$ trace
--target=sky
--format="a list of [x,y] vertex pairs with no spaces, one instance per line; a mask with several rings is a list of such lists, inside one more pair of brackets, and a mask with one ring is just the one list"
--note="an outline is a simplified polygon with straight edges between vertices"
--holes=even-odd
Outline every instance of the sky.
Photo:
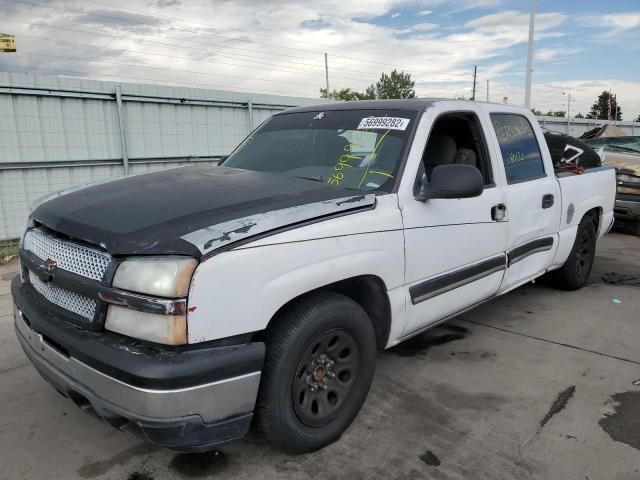
[[[487,100],[487,80],[489,100],[523,105],[530,1],[526,0],[227,0],[0,0],[0,32],[16,34],[17,53],[0,53],[0,71],[6,71],[87,77],[102,80],[179,85],[190,87],[310,97],[319,97],[319,89],[325,86],[324,56],[327,52],[330,88],[364,89],[379,78],[381,73],[396,69],[411,73],[419,97],[472,97],[473,69],[477,65],[477,99]],[[532,106],[542,111],[567,109],[569,93],[571,114],[587,113],[599,93],[609,89],[617,96],[625,120],[635,120],[640,114],[640,0],[537,0]]]

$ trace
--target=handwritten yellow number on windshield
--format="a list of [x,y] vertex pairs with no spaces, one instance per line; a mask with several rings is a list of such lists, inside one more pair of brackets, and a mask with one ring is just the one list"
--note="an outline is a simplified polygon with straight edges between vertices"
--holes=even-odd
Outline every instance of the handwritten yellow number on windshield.
[[363,157],[360,157],[352,153],[353,148],[354,144],[348,144],[344,149],[346,153],[341,155],[338,161],[334,167],[332,174],[328,180],[328,183],[334,185],[339,186],[344,177],[342,170],[354,167],[349,162],[352,160],[362,160]]

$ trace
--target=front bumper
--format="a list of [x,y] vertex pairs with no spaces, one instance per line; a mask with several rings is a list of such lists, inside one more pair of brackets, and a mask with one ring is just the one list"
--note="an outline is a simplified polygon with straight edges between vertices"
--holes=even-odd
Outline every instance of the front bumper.
[[[164,351],[159,347],[155,349],[155,364],[152,350],[136,349],[131,340],[106,332],[84,332],[57,319],[48,317],[29,298],[28,286],[22,285],[17,277],[12,284],[16,334],[25,352],[40,374],[62,394],[71,399],[83,410],[104,420],[116,428],[132,433],[156,445],[184,451],[202,451],[218,444],[244,436],[249,428],[259,385],[264,345],[252,343],[239,346],[189,350],[184,361],[177,350]],[[234,375],[227,378],[218,378],[222,375],[210,361],[217,358],[221,363],[234,363]],[[206,381],[189,382],[188,368],[193,364],[191,379],[206,378],[195,368],[200,368],[208,361],[214,376]],[[107,356],[98,362],[90,362],[77,347],[87,343],[99,355]],[[130,373],[115,369],[117,355],[127,359],[134,358]],[[95,346],[108,344],[105,338],[115,337],[116,341],[106,353]],[[238,363],[243,363],[246,371],[238,370]],[[111,368],[101,365],[106,361],[111,362]],[[77,335],[78,345],[69,336]],[[62,331],[65,335],[54,336]]]
[[640,221],[640,195],[617,193],[614,210],[615,218],[624,221]]

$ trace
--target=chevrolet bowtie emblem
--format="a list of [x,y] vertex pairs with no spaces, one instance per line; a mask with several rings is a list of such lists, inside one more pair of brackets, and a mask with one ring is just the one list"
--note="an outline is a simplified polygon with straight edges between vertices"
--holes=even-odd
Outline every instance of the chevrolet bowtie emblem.
[[57,262],[53,260],[49,259],[48,258],[45,262],[45,265],[48,271],[50,271],[56,268],[57,266]]

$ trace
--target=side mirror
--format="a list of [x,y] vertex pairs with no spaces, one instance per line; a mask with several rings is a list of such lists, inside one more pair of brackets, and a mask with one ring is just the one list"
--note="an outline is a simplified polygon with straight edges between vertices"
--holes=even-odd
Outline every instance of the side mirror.
[[419,183],[419,187],[418,192],[415,198],[419,201],[424,202],[429,199],[468,198],[479,196],[483,193],[484,181],[481,173],[479,169],[470,165],[447,164],[445,165],[439,165],[434,168],[431,175],[431,180],[427,183],[427,176],[423,175]]

